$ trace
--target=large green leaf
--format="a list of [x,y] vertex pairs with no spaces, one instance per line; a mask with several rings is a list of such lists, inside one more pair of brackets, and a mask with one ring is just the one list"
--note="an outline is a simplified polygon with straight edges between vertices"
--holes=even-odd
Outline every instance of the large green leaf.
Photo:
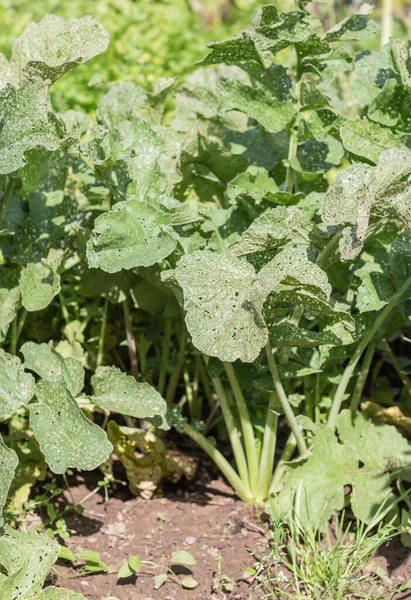
[[389,503],[394,500],[391,488],[391,481],[390,472],[409,468],[411,461],[411,444],[391,425],[375,425],[359,414],[354,420],[349,410],[343,410],[338,418],[337,427],[341,442],[354,453],[356,460],[360,461],[361,467],[350,473],[349,483],[353,486],[351,503],[355,515],[362,521],[369,523],[384,503]]
[[249,117],[258,121],[269,133],[276,133],[282,131],[285,127],[292,119],[295,113],[295,109],[291,101],[282,101],[275,97],[269,89],[257,88],[253,88],[238,81],[228,80],[221,83],[219,88],[220,110],[225,111],[237,110],[244,113]]
[[361,163],[353,164],[347,169],[339,173],[325,195],[322,208],[322,218],[324,223],[328,225],[348,225],[344,228],[340,246],[341,256],[344,261],[355,258],[361,250],[369,227],[370,220],[374,215],[376,219],[387,218],[394,216],[400,218],[409,224],[409,212],[408,204],[409,184],[400,184],[400,180],[411,172],[411,152],[407,149],[401,149],[392,148],[381,153],[375,167]]
[[373,11],[373,7],[370,5],[365,3],[360,8],[359,13],[350,15],[327,31],[324,38],[327,42],[348,41],[354,41],[354,40],[363,42],[367,41],[378,33],[380,29],[379,25],[367,16],[369,14]]
[[277,207],[256,218],[250,226],[243,234],[241,240],[230,249],[230,253],[240,256],[256,252],[271,250],[289,240],[302,243],[307,243],[313,226],[301,209],[294,207]]
[[268,331],[262,315],[263,305],[268,295],[282,282],[292,287],[306,285],[319,289],[329,297],[330,287],[325,273],[309,260],[304,249],[286,248],[267,264],[256,274],[253,267],[243,259],[228,255],[201,251],[183,257],[179,262],[175,271],[175,276],[184,293],[184,305],[187,312],[186,322],[195,346],[204,353],[231,362],[237,359],[247,362],[253,362],[268,339]]
[[147,418],[160,417],[165,418],[167,407],[166,403],[158,392],[151,386],[147,383],[137,383],[134,377],[127,375],[114,367],[99,367],[91,379],[94,394],[92,399],[95,404],[103,408],[122,414],[144,419]]
[[301,328],[291,323],[274,323],[269,325],[269,335],[272,346],[277,347],[297,347],[306,348],[315,347],[323,345],[332,346],[338,346],[344,342],[339,337],[332,332],[328,331],[321,332],[317,332]]
[[345,122],[340,128],[341,138],[345,148],[350,152],[373,163],[377,163],[381,153],[389,148],[404,148],[403,143],[394,135],[390,129],[381,127],[378,123],[371,122],[365,119],[352,119]]
[[53,586],[49,586],[42,591],[36,600],[87,600],[82,594],[74,592],[68,589],[62,588],[58,588]]
[[33,376],[29,373],[25,373],[20,361],[17,357],[13,357],[5,352],[4,350],[0,349],[0,421],[7,415],[13,415],[22,405],[26,407],[34,395],[35,383]]
[[27,342],[20,348],[25,360],[25,368],[33,371],[43,379],[55,383],[63,382],[70,392],[75,396],[79,394],[83,388],[84,382],[84,369],[80,361],[71,357],[64,357],[54,350],[52,343],[46,344],[37,344],[33,342]]
[[36,385],[36,402],[30,405],[30,422],[41,449],[51,470],[56,473],[63,473],[70,467],[87,470],[94,470],[107,459],[112,449],[112,446],[103,430],[98,426],[85,417],[71,394],[62,381],[54,382],[43,380]]
[[151,205],[138,201],[129,201],[116,204],[113,210],[98,217],[95,222],[93,236],[87,244],[87,257],[89,266],[95,268],[99,267],[110,273],[117,272],[123,269],[129,269],[139,266],[150,266],[164,259],[174,251],[177,243],[169,232],[168,217],[159,205]]
[[0,574],[0,597],[4,600],[37,600],[46,578],[52,565],[57,561],[59,550],[59,546],[57,542],[46,535],[41,535],[34,532],[29,534],[7,527],[0,536],[0,571],[6,575]]
[[[3,510],[6,503],[10,487],[13,480],[14,474],[18,464],[18,457],[15,451],[9,448],[5,445],[0,434],[0,471],[1,475],[0,480],[0,527],[2,527],[4,520],[2,516]],[[0,552],[0,566],[1,564],[1,549]],[[1,541],[0,543],[0,549],[1,547]],[[1,590],[1,583],[0,588]]]

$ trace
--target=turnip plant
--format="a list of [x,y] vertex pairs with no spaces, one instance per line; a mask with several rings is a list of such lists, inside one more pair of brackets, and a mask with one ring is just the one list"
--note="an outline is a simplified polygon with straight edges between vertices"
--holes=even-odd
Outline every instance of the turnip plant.
[[[410,42],[393,39],[378,52],[378,25],[368,17],[369,5],[327,31],[301,0],[294,11],[282,13],[270,4],[258,10],[249,29],[224,42],[211,43],[209,55],[181,81],[160,79],[150,92],[130,82],[113,85],[100,101],[94,119],[73,110],[61,115],[54,112],[47,92],[52,82],[108,47],[108,35],[92,17],[68,21],[49,15],[38,24],[30,23],[14,45],[10,62],[1,56],[0,121],[0,231],[2,247],[0,282],[0,417],[4,439],[0,438],[0,507],[4,508],[19,462],[17,418],[29,440],[35,440],[51,471],[64,474],[68,468],[93,469],[105,462],[112,451],[110,413],[124,415],[129,429],[138,423],[153,436],[172,426],[192,439],[213,459],[242,501],[259,504],[272,493],[280,510],[297,501],[302,522],[318,524],[350,502],[357,519],[369,524],[381,506],[394,510],[397,500],[392,484],[410,480],[410,450],[407,442],[393,425],[376,425],[358,411],[375,351],[409,327],[411,277],[410,130]],[[228,440],[234,460],[220,450]],[[6,570],[16,572],[23,567],[18,561]]]

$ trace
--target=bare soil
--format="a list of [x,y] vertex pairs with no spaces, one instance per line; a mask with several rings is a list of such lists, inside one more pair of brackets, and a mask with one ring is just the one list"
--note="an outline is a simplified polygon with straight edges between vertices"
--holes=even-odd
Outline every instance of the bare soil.
[[[99,552],[103,561],[110,565],[119,565],[127,561],[128,555],[139,555],[142,561],[146,560],[166,565],[172,551],[187,550],[195,557],[197,564],[192,567],[175,567],[180,576],[191,573],[199,584],[194,590],[182,590],[176,583],[169,581],[158,590],[153,589],[153,570],[143,567],[139,575],[118,581],[116,572],[71,579],[53,577],[53,583],[83,594],[89,600],[98,600],[112,596],[121,600],[258,600],[258,593],[253,592],[254,585],[244,574],[244,569],[254,566],[251,551],[259,550],[266,542],[264,530],[256,519],[252,508],[243,505],[220,478],[202,467],[196,480],[189,485],[167,489],[165,497],[147,500],[131,497],[126,491],[121,491],[107,501],[97,493],[86,502],[84,514],[65,518],[68,526],[76,532],[66,544],[74,552],[87,549]],[[394,585],[411,578],[411,551],[395,541],[380,552],[372,564],[383,567]],[[218,571],[216,559],[222,557],[221,573],[233,580],[234,586],[230,593],[220,588],[217,592],[213,588]],[[76,502],[84,497],[92,486],[89,479],[78,482],[70,489]],[[68,575],[76,573],[66,562],[60,561],[57,567],[60,572]],[[391,600],[411,600],[411,590],[395,596]]]

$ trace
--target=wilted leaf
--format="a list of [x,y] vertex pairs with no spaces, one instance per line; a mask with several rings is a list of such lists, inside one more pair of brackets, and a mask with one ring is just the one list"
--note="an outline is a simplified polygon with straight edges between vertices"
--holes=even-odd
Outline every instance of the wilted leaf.
[[30,405],[30,422],[41,449],[51,470],[56,473],[63,473],[70,467],[87,470],[92,470],[96,468],[106,460],[112,449],[112,444],[108,441],[104,431],[85,417],[73,397],[67,389],[62,381],[53,382],[44,380],[36,385],[36,402]]

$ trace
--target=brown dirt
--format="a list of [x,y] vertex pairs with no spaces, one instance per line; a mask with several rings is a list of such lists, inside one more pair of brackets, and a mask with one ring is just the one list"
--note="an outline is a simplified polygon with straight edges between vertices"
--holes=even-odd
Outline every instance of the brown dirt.
[[[120,600],[228,600],[257,600],[259,594],[253,593],[253,585],[244,575],[244,569],[253,566],[253,559],[248,550],[256,550],[266,543],[264,531],[255,520],[253,509],[245,506],[235,498],[230,489],[219,477],[212,478],[206,470],[201,469],[200,475],[193,484],[168,490],[166,497],[146,501],[140,498],[133,498],[121,491],[105,502],[101,495],[96,494],[86,502],[84,514],[66,518],[67,525],[76,532],[66,544],[75,552],[86,549],[99,552],[103,561],[111,566],[126,562],[128,555],[139,555],[141,559],[166,565],[172,551],[185,549],[195,557],[197,563],[194,567],[175,569],[182,576],[191,572],[199,586],[193,590],[182,590],[176,583],[169,581],[156,592],[153,588],[153,571],[144,567],[139,575],[117,582],[116,573],[102,574],[74,579],[53,578],[53,583],[82,593],[89,600],[97,600],[112,596]],[[395,541],[382,550],[371,564],[383,567],[394,585],[405,582],[411,575],[411,551]],[[222,573],[229,576],[234,582],[234,590],[226,595],[224,590],[213,591],[213,584],[217,571],[217,556],[222,556]],[[76,502],[85,496],[90,488],[90,479],[72,487],[71,491]],[[73,574],[73,569],[60,560],[57,569],[64,574]],[[411,600],[411,590],[392,597],[392,600]]]

